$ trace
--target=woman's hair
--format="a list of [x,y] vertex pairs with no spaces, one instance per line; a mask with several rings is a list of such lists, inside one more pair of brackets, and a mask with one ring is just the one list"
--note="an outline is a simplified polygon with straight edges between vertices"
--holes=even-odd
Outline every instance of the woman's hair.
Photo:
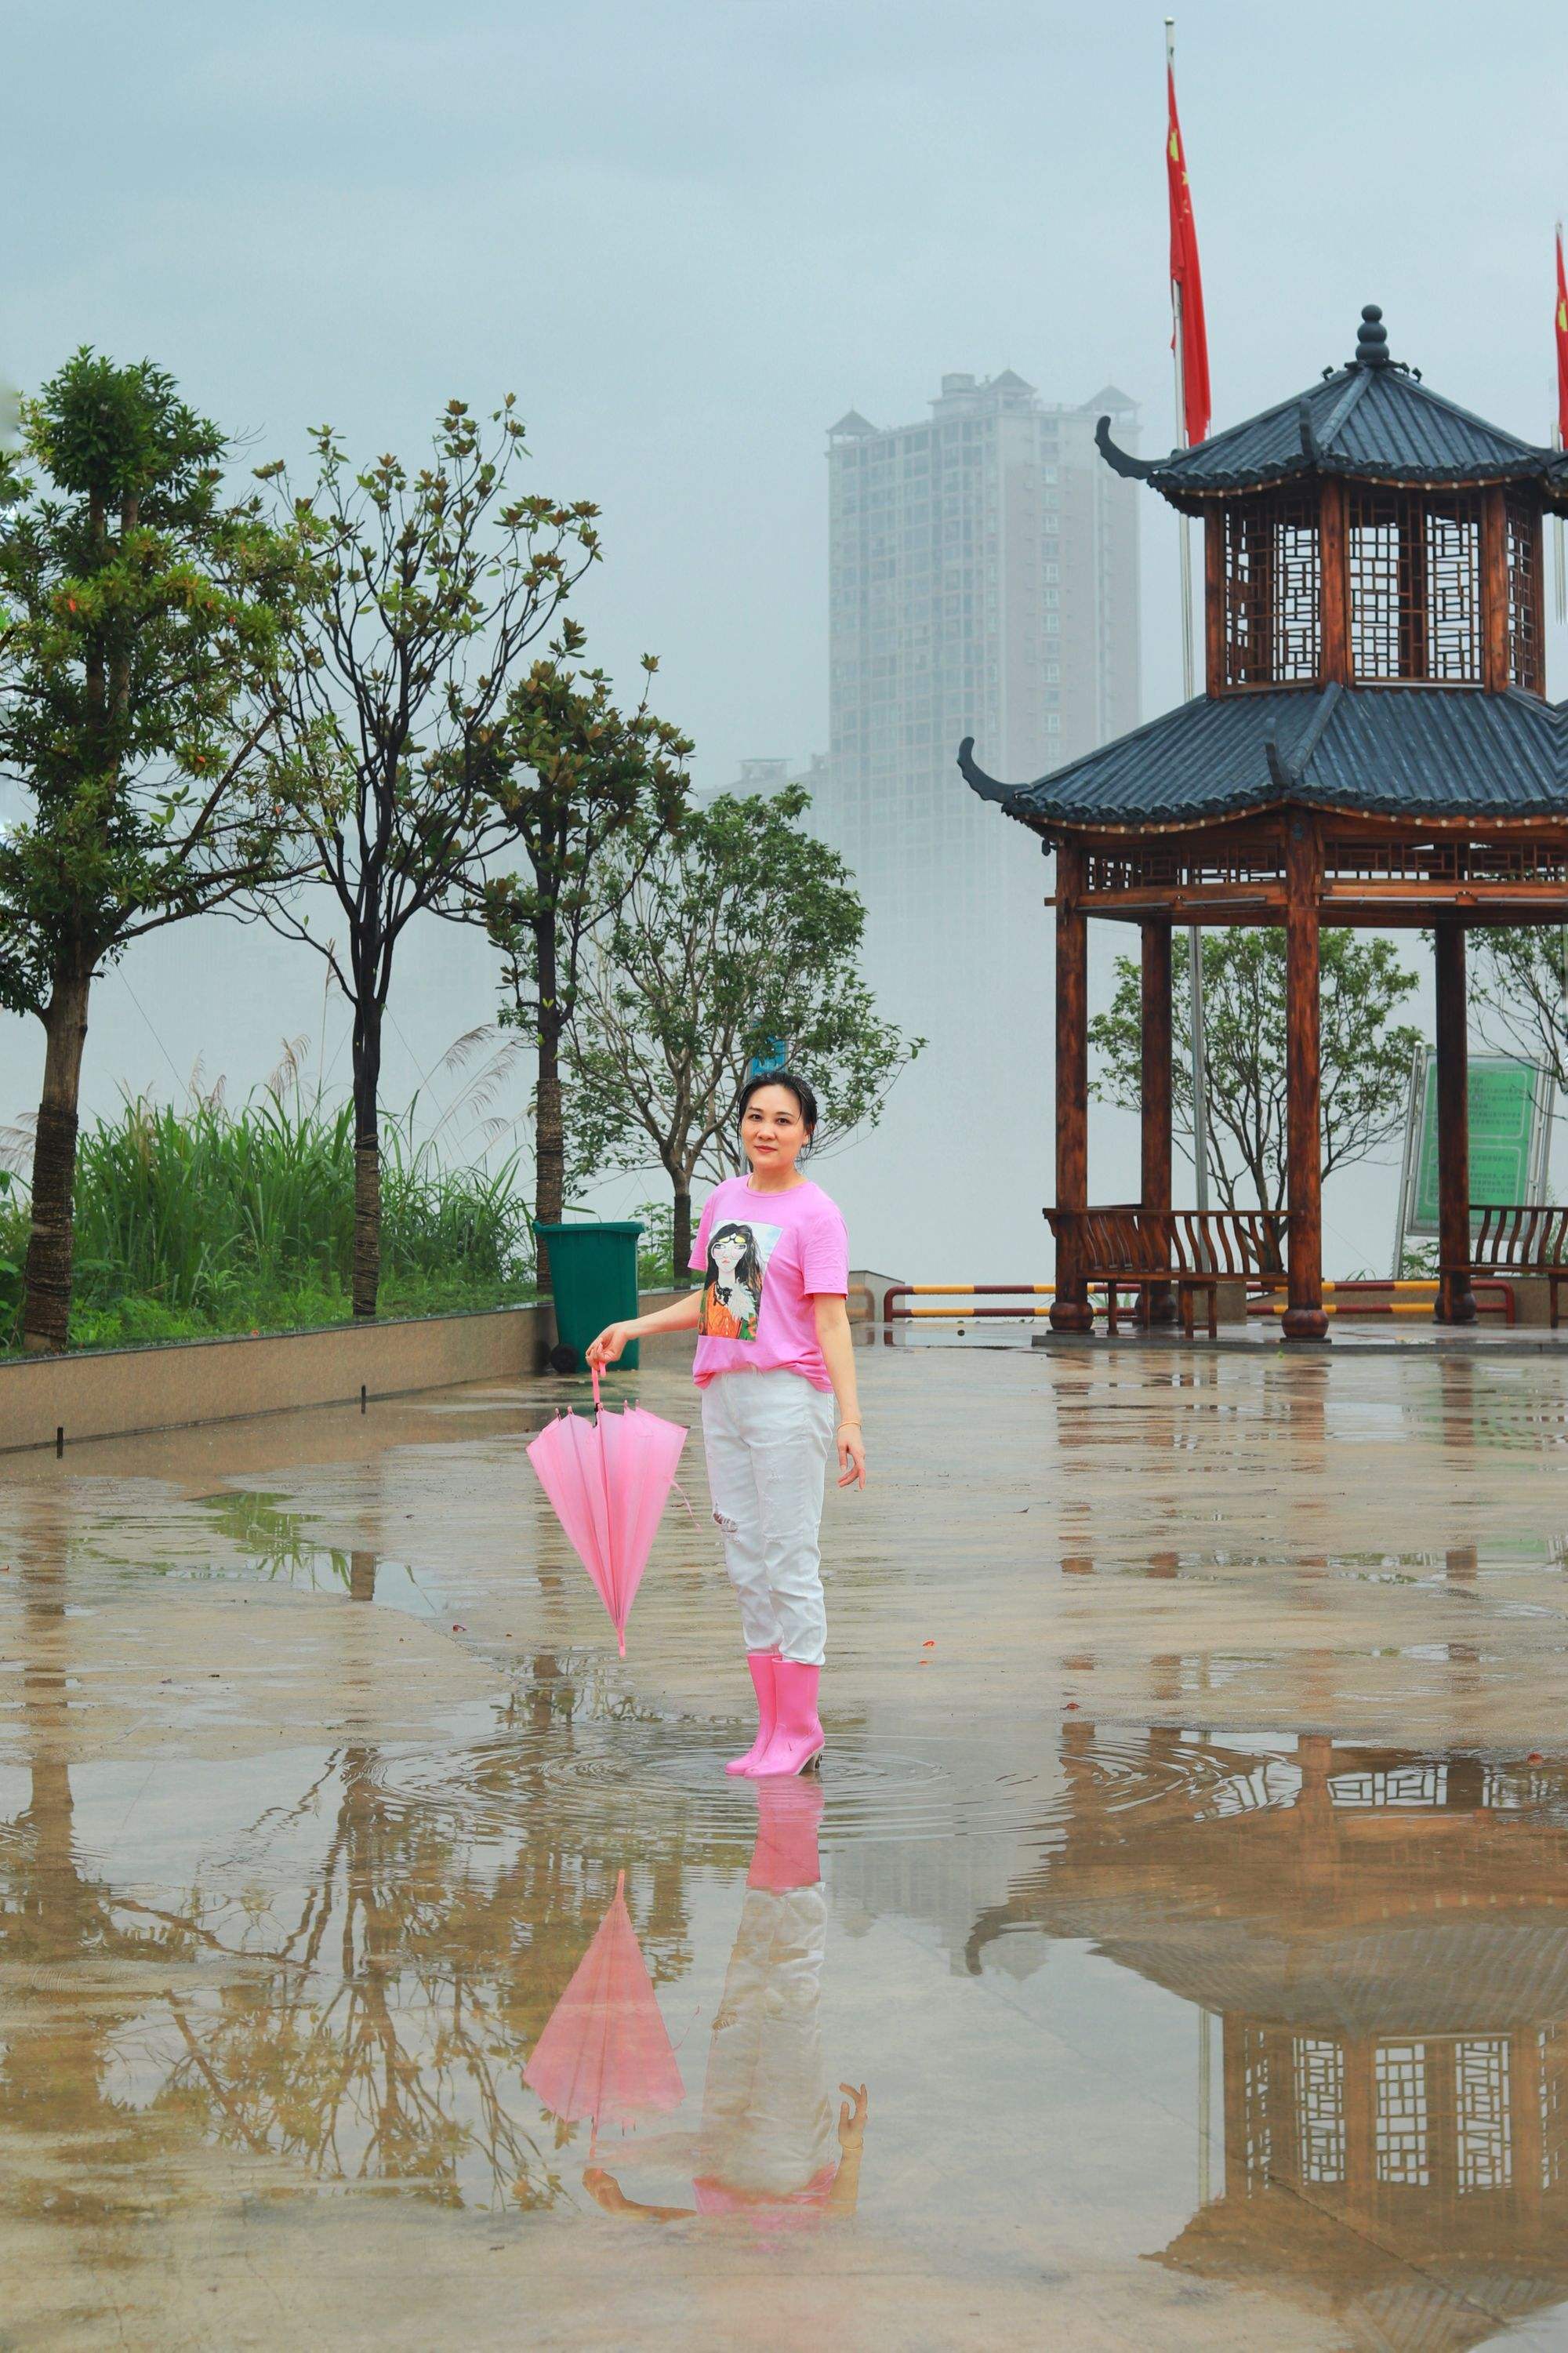
[[794,1096],[809,1139],[814,1134],[818,1121],[818,1108],[815,1092],[807,1080],[787,1069],[777,1069],[754,1073],[747,1079],[741,1092],[737,1110],[737,1125],[742,1122],[749,1102],[757,1092],[770,1086],[780,1086]]
[[750,1227],[744,1224],[731,1222],[721,1226],[710,1235],[709,1243],[710,1269],[713,1263],[713,1254],[719,1243],[726,1238],[737,1238],[742,1246],[734,1271],[734,1281],[760,1298],[763,1269],[756,1251],[754,1236]]

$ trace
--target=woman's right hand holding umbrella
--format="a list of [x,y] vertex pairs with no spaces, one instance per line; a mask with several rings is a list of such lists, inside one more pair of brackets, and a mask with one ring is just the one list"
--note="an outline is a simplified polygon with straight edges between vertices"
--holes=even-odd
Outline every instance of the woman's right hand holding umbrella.
[[616,1322],[605,1328],[591,1343],[587,1351],[587,1361],[591,1368],[601,1370],[619,1358],[629,1340],[637,1335],[635,1325],[626,1322]]

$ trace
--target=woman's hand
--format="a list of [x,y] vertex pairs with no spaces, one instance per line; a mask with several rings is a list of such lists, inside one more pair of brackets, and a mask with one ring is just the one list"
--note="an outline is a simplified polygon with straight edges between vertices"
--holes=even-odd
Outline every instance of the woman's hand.
[[619,1358],[629,1340],[635,1335],[632,1324],[626,1322],[616,1322],[606,1327],[592,1341],[587,1351],[587,1360],[590,1366],[601,1370]]
[[863,1490],[866,1484],[866,1462],[864,1440],[861,1427],[858,1419],[840,1420],[837,1428],[837,1441],[840,1474],[837,1482],[841,1488],[853,1483]]
[[840,2147],[846,2154],[859,2148],[865,2132],[868,2105],[867,2087],[863,2084],[857,2086],[842,2082],[838,2087],[846,2098],[841,2102],[838,2115],[837,2134]]
[[591,2165],[584,2168],[582,2179],[584,2187],[601,2208],[607,2212],[626,2212],[628,2208],[628,2202],[616,2179],[604,2168]]

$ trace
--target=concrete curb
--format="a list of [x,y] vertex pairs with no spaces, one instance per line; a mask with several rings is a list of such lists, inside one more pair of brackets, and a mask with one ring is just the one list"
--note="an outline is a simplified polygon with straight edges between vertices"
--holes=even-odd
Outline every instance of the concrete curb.
[[[517,1380],[542,1371],[554,1335],[553,1310],[549,1301],[515,1307],[313,1329],[279,1335],[222,1336],[163,1345],[25,1358],[0,1365],[0,1453],[271,1414],[317,1406],[404,1395],[486,1380]],[[674,1293],[643,1294],[644,1308],[665,1304]]]

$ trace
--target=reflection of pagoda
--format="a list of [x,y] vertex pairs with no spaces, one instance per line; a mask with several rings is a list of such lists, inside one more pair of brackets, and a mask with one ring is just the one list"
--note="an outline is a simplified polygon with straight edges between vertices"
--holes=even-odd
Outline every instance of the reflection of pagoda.
[[996,1937],[1026,1929],[1092,1941],[1104,1955],[1223,2018],[1224,2187],[1159,2257],[1182,2271],[1273,2289],[1331,2319],[1349,2348],[1458,2348],[1480,2343],[1508,2321],[1568,2296],[1568,1765],[1510,1768],[1300,1740],[1293,1760],[1226,1751],[1156,1731],[1112,1752],[1088,1732],[1069,1736],[1067,1839],[1008,1901],[975,1922],[970,1966]]

